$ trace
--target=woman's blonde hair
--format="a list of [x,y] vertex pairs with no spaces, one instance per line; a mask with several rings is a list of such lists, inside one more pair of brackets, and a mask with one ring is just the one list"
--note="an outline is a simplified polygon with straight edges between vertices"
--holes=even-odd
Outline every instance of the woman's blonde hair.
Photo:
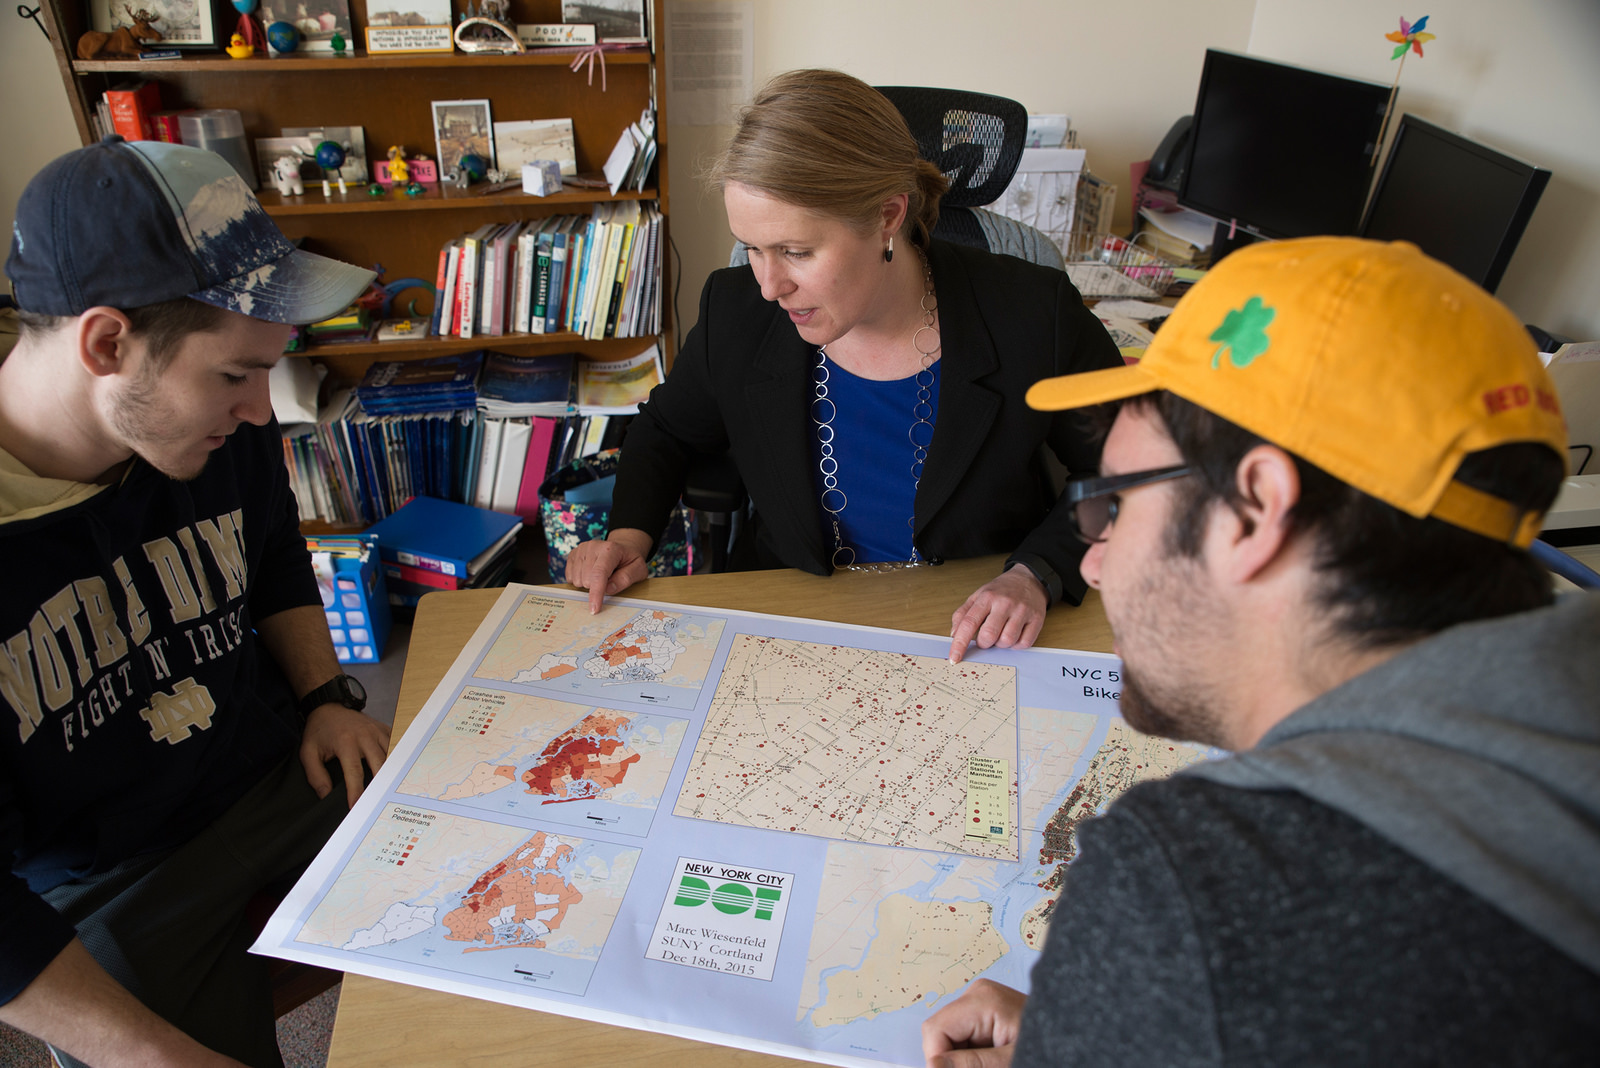
[[737,128],[728,146],[706,171],[707,182],[720,191],[733,181],[781,201],[840,219],[866,233],[879,225],[883,203],[899,193],[908,194],[908,216],[904,229],[916,244],[926,250],[948,182],[933,164],[920,156],[917,144],[899,111],[885,96],[859,79],[835,70],[805,69],[775,75],[740,113]]

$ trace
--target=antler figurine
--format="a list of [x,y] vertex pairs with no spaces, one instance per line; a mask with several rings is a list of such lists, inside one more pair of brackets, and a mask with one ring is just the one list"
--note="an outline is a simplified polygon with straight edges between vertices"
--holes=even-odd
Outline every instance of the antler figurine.
[[106,57],[136,58],[143,49],[142,42],[162,40],[162,34],[153,28],[153,23],[158,20],[158,16],[142,8],[135,11],[125,4],[124,9],[133,25],[129,27],[121,27],[112,32],[100,31],[89,31],[79,38],[76,48],[78,58],[85,60]]

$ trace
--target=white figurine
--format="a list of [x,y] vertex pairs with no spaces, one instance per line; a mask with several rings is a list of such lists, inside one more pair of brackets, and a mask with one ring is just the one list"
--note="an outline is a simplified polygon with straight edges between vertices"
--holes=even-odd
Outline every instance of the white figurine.
[[272,168],[274,180],[280,194],[286,196],[292,195],[299,196],[304,194],[304,186],[300,174],[300,160],[292,155],[284,155],[275,160]]

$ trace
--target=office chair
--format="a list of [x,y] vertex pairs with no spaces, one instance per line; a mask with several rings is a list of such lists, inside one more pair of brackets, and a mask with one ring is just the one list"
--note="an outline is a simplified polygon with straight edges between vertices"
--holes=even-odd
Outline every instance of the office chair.
[[[1010,183],[1022,158],[1028,118],[1025,107],[1009,98],[962,90],[926,87],[880,86],[878,90],[899,109],[918,145],[921,156],[936,165],[951,184],[940,204],[940,215],[934,229],[934,237],[999,252],[1011,252],[994,241],[998,216],[981,208],[998,200]],[[1059,254],[1052,266],[1062,267]],[[1054,248],[1046,238],[1043,243]]]
[[[1000,198],[1016,173],[1026,140],[1027,111],[1021,104],[1008,98],[963,90],[926,87],[887,86],[877,88],[899,109],[918,145],[920,154],[937,166],[950,182],[932,236],[1065,270],[1061,250],[1036,228],[982,208]],[[730,540],[738,534],[738,518],[748,502],[735,465],[726,454],[697,456],[691,463],[682,497],[685,506],[706,514],[711,528],[711,571],[723,569]],[[728,264],[730,268],[749,263],[745,245],[736,241]]]
[[1550,572],[1567,580],[1583,590],[1600,589],[1600,575],[1584,564],[1558,548],[1540,539],[1535,539],[1530,546],[1530,555]]

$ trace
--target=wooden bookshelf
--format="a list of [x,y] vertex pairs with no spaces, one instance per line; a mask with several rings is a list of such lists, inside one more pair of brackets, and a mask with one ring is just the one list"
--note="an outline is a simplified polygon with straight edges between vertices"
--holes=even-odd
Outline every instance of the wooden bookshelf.
[[[493,121],[571,118],[579,173],[598,173],[622,131],[648,108],[655,110],[657,150],[652,188],[611,196],[607,190],[570,186],[550,197],[533,197],[513,188],[427,186],[417,197],[393,189],[375,196],[363,185],[324,197],[319,183],[307,181],[305,196],[283,196],[269,186],[258,191],[260,202],[287,235],[311,251],[381,270],[384,283],[417,277],[425,286],[399,294],[393,314],[405,314],[414,297],[421,310],[431,308],[440,248],[450,239],[488,223],[588,212],[594,204],[617,200],[655,200],[662,214],[662,335],[590,341],[572,332],[311,345],[302,356],[326,366],[330,383],[355,383],[375,361],[420,359],[486,348],[521,354],[576,352],[587,358],[613,360],[631,357],[658,343],[669,367],[674,354],[668,242],[667,121],[659,94],[664,0],[650,0],[655,49],[608,50],[604,57],[604,89],[599,58],[575,71],[569,68],[578,49],[562,48],[515,55],[422,54],[370,55],[295,54],[234,60],[219,51],[163,60],[77,60],[74,46],[89,24],[83,0],[42,0],[42,12],[80,137],[86,145],[95,137],[91,116],[104,90],[138,76],[160,83],[163,108],[231,108],[240,112],[253,156],[255,139],[279,136],[283,127],[362,126],[368,164],[386,158],[389,146],[403,145],[407,156],[436,154],[430,103],[439,100],[488,99]],[[510,23],[560,23],[561,0],[511,0]],[[363,42],[367,0],[350,0],[355,42]],[[302,524],[306,533],[347,533],[353,530],[313,521]],[[231,16],[218,4],[219,33],[231,33]],[[458,15],[468,0],[453,0]]]
[[[87,26],[85,6],[76,0],[43,0],[43,13],[80,137],[87,145],[94,137],[90,117],[103,90],[135,76],[160,82],[163,108],[233,108],[241,113],[249,140],[277,136],[285,126],[362,126],[369,163],[385,158],[389,145],[403,145],[409,154],[435,155],[431,101],[487,98],[493,120],[571,118],[579,173],[598,173],[619,134],[648,107],[656,112],[655,187],[611,196],[606,190],[572,187],[542,199],[513,188],[486,192],[482,185],[462,189],[430,185],[417,197],[393,190],[374,196],[362,185],[324,198],[319,185],[307,180],[305,196],[283,196],[269,187],[257,192],[262,204],[287,235],[309,250],[378,269],[388,283],[406,278],[436,279],[439,249],[447,240],[487,223],[587,211],[597,202],[653,199],[669,221],[666,119],[658,93],[663,0],[651,0],[656,48],[606,51],[603,89],[598,59],[575,72],[569,67],[578,49],[564,48],[513,55],[424,54],[368,55],[295,54],[234,60],[219,52],[191,53],[172,60],[77,60],[73,48]],[[669,364],[672,357],[671,301],[663,300],[662,336],[586,341],[571,333],[312,346],[304,355],[327,365],[334,380],[353,381],[375,360],[420,358],[487,347],[516,352],[576,351],[588,357],[614,359],[635,355],[658,341]],[[560,22],[560,0],[512,0],[510,22]],[[366,0],[350,0],[357,42],[366,23]],[[662,294],[671,293],[667,256],[663,256]],[[418,293],[403,294],[400,309]]]

